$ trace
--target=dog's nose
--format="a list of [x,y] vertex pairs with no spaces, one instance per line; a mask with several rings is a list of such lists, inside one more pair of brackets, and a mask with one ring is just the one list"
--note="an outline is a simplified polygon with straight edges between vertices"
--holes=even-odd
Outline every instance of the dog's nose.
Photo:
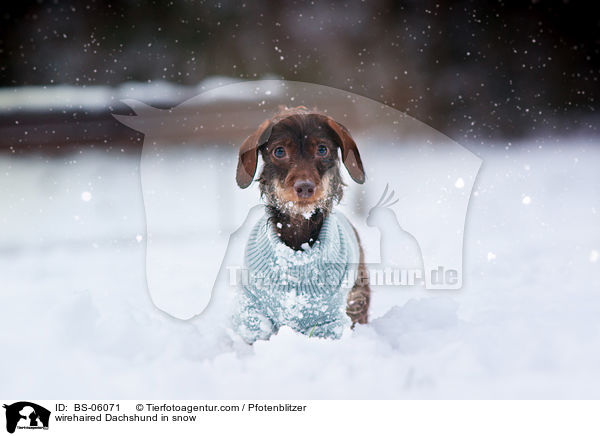
[[294,184],[294,188],[298,197],[304,199],[309,198],[313,196],[315,192],[315,185],[312,181],[308,180],[299,180]]

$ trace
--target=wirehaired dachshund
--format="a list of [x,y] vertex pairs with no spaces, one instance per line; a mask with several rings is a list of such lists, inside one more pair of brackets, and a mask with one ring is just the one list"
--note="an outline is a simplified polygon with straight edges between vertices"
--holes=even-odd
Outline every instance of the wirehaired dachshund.
[[[296,251],[306,250],[313,246],[319,239],[324,223],[336,204],[342,199],[344,184],[340,175],[339,154],[344,165],[353,181],[362,185],[365,180],[365,173],[357,145],[346,128],[327,115],[300,106],[293,108],[281,108],[277,114],[261,123],[257,130],[246,139],[240,147],[236,178],[239,188],[247,188],[253,181],[257,167],[258,153],[262,156],[264,166],[258,178],[261,195],[266,204],[266,216],[270,226],[282,243]],[[348,224],[357,248],[358,267],[355,281],[349,284],[350,289],[345,300],[341,300],[341,316],[347,316],[352,327],[357,323],[367,324],[370,295],[367,271],[364,262],[364,255],[356,229]]]

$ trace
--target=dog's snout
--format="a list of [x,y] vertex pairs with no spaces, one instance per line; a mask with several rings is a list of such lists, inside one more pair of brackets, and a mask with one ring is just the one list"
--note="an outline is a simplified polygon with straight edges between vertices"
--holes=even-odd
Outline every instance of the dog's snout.
[[309,198],[313,196],[315,192],[315,185],[312,181],[308,180],[300,180],[294,183],[294,189],[296,193],[299,198],[305,199]]

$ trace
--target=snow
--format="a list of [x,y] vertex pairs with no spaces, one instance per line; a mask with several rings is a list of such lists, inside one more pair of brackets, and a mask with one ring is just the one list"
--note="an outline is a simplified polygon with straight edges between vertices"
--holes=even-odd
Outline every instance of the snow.
[[[591,140],[566,139],[554,145],[529,143],[476,151],[484,161],[471,201],[465,234],[464,283],[462,290],[378,287],[373,290],[371,323],[346,332],[339,341],[304,337],[285,327],[269,341],[258,341],[252,348],[233,340],[208,320],[181,321],[155,309],[146,289],[145,265],[146,231],[139,172],[139,159],[91,154],[56,159],[0,157],[0,223],[1,319],[0,397],[13,398],[339,398],[599,398],[600,386],[600,273],[598,266],[600,191],[600,151]],[[219,240],[224,244],[229,231],[207,218],[204,229],[191,235],[190,223],[184,222],[170,233],[170,238],[185,247],[198,241]],[[377,252],[379,243],[366,226],[358,226],[367,254]],[[356,186],[349,184],[344,207],[348,208]],[[219,259],[190,259],[197,265],[218,263]],[[238,204],[235,213],[244,215],[247,210]],[[191,204],[209,214],[205,204]],[[532,200],[524,207],[525,195]],[[89,202],[81,195],[90,192]],[[403,208],[419,207],[404,203]]]
[[314,213],[314,209],[313,211],[310,211],[304,212],[301,214],[306,220],[310,220]]

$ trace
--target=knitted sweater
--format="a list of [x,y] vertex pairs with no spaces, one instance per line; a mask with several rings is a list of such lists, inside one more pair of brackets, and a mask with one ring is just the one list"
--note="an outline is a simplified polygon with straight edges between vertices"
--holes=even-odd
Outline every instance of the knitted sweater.
[[296,251],[286,245],[280,240],[267,216],[263,216],[251,231],[245,254],[245,267],[248,271],[248,280],[240,286],[233,320],[234,328],[246,342],[252,343],[258,339],[267,339],[284,325],[309,336],[337,338],[341,336],[344,328],[350,325],[350,320],[345,312],[348,292],[353,287],[359,256],[358,242],[352,227],[344,215],[338,212],[329,215],[325,218],[317,241],[310,247],[306,244],[304,249]]

